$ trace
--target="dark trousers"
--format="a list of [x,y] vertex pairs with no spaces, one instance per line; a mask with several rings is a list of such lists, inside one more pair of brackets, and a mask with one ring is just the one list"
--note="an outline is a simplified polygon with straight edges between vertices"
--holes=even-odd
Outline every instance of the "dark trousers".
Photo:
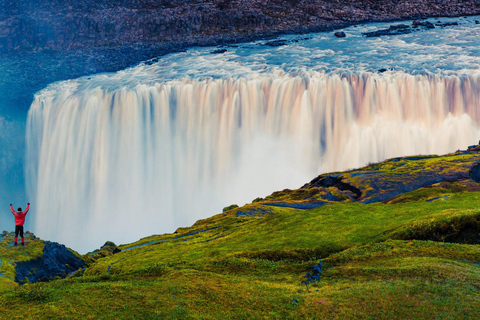
[[16,226],[15,229],[15,238],[17,238],[20,233],[20,235],[21,238],[24,238],[24,229],[23,225],[21,226]]

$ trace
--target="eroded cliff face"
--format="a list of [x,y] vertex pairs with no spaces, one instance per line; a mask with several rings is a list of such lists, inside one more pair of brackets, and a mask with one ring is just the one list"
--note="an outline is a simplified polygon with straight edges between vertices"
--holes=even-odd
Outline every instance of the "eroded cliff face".
[[416,1],[404,0],[397,1],[355,0],[351,1],[321,0],[282,1],[250,0],[220,0],[176,1],[132,0],[109,1],[105,0],[65,1],[56,0],[34,1],[4,0],[0,6],[0,50],[28,50],[106,47],[132,45],[141,46],[155,46],[161,49],[172,50],[191,45],[209,45],[269,37],[279,33],[297,32],[325,31],[357,23],[371,21],[385,21],[426,16],[455,16],[480,14],[480,0],[420,0]]

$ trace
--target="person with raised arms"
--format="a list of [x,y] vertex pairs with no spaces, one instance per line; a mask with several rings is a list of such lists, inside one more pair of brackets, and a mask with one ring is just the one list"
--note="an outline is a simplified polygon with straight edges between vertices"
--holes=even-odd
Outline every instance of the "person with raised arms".
[[18,236],[20,233],[22,247],[23,245],[24,247],[24,228],[23,226],[25,222],[25,217],[28,212],[30,208],[30,203],[28,203],[26,208],[25,211],[22,211],[22,208],[19,207],[16,212],[13,208],[12,204],[10,204],[10,209],[12,213],[15,217],[15,233],[14,244],[16,247],[17,243]]

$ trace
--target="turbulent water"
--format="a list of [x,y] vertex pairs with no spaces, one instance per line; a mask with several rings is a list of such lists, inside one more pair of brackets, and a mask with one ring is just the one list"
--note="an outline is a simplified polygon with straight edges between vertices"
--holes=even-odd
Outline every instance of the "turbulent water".
[[[462,19],[459,26],[420,31],[412,34],[369,39],[362,37],[361,32],[388,26],[380,24],[344,29],[347,39],[337,39],[328,34],[283,37],[283,46],[271,47],[263,41],[224,48],[226,52],[210,53],[219,48],[195,48],[183,53],[174,54],[113,74],[102,74],[54,84],[37,94],[28,115],[27,130],[27,180],[30,194],[36,199],[35,232],[43,237],[64,243],[80,251],[92,250],[107,240],[124,243],[155,233],[169,232],[221,211],[222,207],[234,203],[242,204],[279,189],[298,187],[320,173],[357,167],[394,156],[450,152],[477,142],[480,137],[480,26],[471,19]],[[383,67],[387,72],[377,73]]]

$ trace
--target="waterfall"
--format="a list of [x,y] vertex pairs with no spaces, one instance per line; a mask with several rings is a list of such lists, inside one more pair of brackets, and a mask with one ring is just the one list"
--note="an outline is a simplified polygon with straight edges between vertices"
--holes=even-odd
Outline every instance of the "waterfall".
[[381,74],[369,73],[350,74],[314,73],[298,76],[270,74],[256,77],[231,79],[186,79],[127,86],[84,86],[75,81],[52,86],[37,94],[28,115],[27,126],[27,179],[29,192],[36,206],[33,229],[42,237],[64,243],[82,252],[98,248],[106,239],[124,244],[148,235],[174,231],[177,227],[190,225],[197,220],[221,212],[222,208],[233,203],[242,204],[285,188],[297,188],[321,173],[358,167],[396,156],[423,154],[442,154],[455,151],[477,142],[480,136],[480,75],[457,76],[414,75],[394,72]]

